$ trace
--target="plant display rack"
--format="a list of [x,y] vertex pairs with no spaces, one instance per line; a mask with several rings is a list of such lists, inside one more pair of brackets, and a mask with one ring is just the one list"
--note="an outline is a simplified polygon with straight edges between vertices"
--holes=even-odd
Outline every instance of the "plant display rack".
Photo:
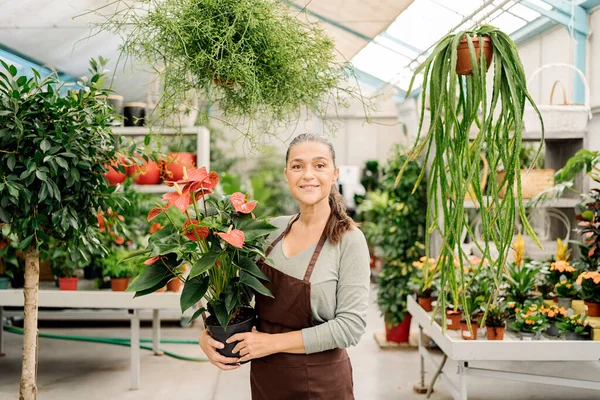
[[[448,331],[443,335],[441,325],[431,319],[431,313],[427,313],[413,298],[408,297],[408,310],[419,327],[420,381],[420,388],[427,387],[429,396],[438,378],[440,379],[455,400],[467,400],[467,380],[469,376],[510,380],[583,389],[600,390],[600,381],[595,381],[553,376],[550,368],[550,375],[535,374],[487,368],[469,366],[469,362],[477,361],[479,366],[482,362],[511,361],[512,366],[524,361],[556,362],[571,361],[588,362],[600,360],[600,341],[576,341],[554,340],[523,341],[516,339],[509,331],[505,335],[505,339],[501,341],[475,340],[463,340],[459,331]],[[424,334],[429,335],[444,353],[441,363],[437,362],[424,345]],[[448,358],[458,363],[458,386],[453,382],[443,368]],[[437,370],[428,386],[425,382],[425,360]]]
[[[210,166],[210,132],[206,127],[200,126],[192,126],[194,127],[176,128],[169,128],[129,127],[116,127],[112,128],[113,134],[118,135],[136,137],[142,137],[152,133],[168,136],[183,135],[196,135],[197,139],[196,166],[205,166],[208,170]],[[163,184],[157,185],[135,185],[136,190],[145,193],[164,193],[169,190],[175,190],[174,188],[170,188]]]

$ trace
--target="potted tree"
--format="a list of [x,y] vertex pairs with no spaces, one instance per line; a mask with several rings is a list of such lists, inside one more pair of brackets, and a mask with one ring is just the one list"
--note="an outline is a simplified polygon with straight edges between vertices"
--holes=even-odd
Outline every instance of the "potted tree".
[[92,77],[84,82],[85,87],[62,96],[61,84],[57,75],[51,74],[43,78],[36,69],[31,76],[18,76],[17,68],[1,62],[6,73],[0,74],[0,173],[3,179],[0,185],[0,220],[4,237],[15,233],[17,248],[24,252],[25,264],[23,356],[20,399],[33,399],[36,395],[37,298],[39,267],[39,253],[48,248],[51,238],[61,241],[71,238],[80,240],[73,253],[81,257],[92,252],[97,231],[95,214],[97,206],[106,206],[112,201],[110,195],[114,190],[104,177],[105,167],[115,161],[113,139],[107,124],[112,118],[112,110],[106,100],[109,90],[102,89],[104,69],[107,61],[101,58],[99,62],[92,59],[90,69]]
[[[407,159],[412,161],[424,152],[428,172],[427,203],[437,205],[427,209],[428,233],[438,230],[443,237],[440,256],[436,267],[440,272],[439,311],[447,309],[449,295],[455,300],[454,308],[465,301],[466,283],[462,272],[465,258],[461,246],[463,229],[470,230],[464,207],[465,197],[469,191],[477,204],[486,205],[480,208],[484,245],[476,243],[484,259],[490,259],[490,242],[494,243],[499,255],[489,266],[493,272],[495,289],[499,289],[499,277],[503,272],[517,212],[529,236],[539,243],[527,220],[525,209],[522,203],[519,156],[522,145],[523,124],[522,120],[525,103],[529,102],[536,108],[527,90],[525,74],[515,45],[508,35],[491,26],[483,25],[472,31],[463,31],[447,36],[440,41],[428,57],[416,70],[406,95],[412,91],[415,79],[422,74],[423,78],[421,85],[423,93],[417,139]],[[496,171],[501,162],[505,172],[502,182],[498,183],[494,176],[489,180],[485,191],[491,201],[484,200],[480,179],[480,155],[486,143],[495,145],[485,151],[491,172]],[[459,75],[468,71],[457,70],[460,44],[466,45],[471,62],[470,75]],[[485,46],[493,51],[494,77],[490,80],[486,79],[489,59],[486,55]],[[419,173],[418,183],[425,177],[426,168]],[[506,186],[506,195],[501,199],[498,192]],[[429,250],[429,235],[427,235],[425,250]],[[404,167],[397,176],[399,181],[405,171]],[[451,260],[456,258],[460,261],[457,267]],[[460,275],[460,279],[454,279],[455,271]],[[492,90],[488,90],[488,82],[492,82]]]
[[[210,315],[204,319],[211,336],[223,342],[235,333],[251,331],[256,315],[250,304],[254,292],[271,297],[270,292],[261,281],[267,281],[266,277],[256,264],[256,259],[263,256],[266,243],[265,237],[276,228],[263,219],[255,217],[253,212],[257,202],[248,202],[245,195],[238,192],[219,200],[210,196],[218,182],[218,174],[203,168],[184,170],[183,178],[178,181],[167,181],[166,184],[174,187],[177,191],[167,193],[162,197],[166,204],[158,205],[149,212],[147,219],[149,223],[159,215],[166,214],[170,224],[152,234],[145,249],[132,253],[130,257],[141,255],[148,257],[144,262],[146,266],[130,284],[127,290],[136,292],[135,296],[146,295],[164,287],[173,278],[181,279],[184,285],[180,298],[182,313],[205,297]],[[192,267],[186,279],[175,271],[183,264],[188,264]],[[231,356],[236,343],[232,343],[219,350],[222,355]],[[173,218],[173,214],[185,215],[184,221],[181,225]],[[190,321],[199,317],[207,309],[199,308],[194,314]],[[201,211],[199,204],[201,198],[203,206]]]
[[582,272],[577,279],[577,283],[580,287],[580,291],[579,296],[582,298],[587,309],[587,315],[590,317],[600,317],[600,272],[594,271]]
[[409,285],[409,280],[411,276],[411,267],[407,264],[396,264],[386,263],[378,277],[379,286],[378,290],[377,303],[378,307],[384,318],[386,335],[386,340],[390,342],[405,343],[409,341],[410,326],[412,317],[407,310],[407,298],[411,293]]
[[508,314],[505,302],[497,302],[491,305],[488,309],[486,318],[485,323],[487,334],[487,340],[503,340],[504,336],[505,328],[506,321],[508,317]]
[[567,316],[560,321],[556,323],[560,334],[565,337],[566,340],[586,340],[589,335],[589,328],[588,323],[585,316],[581,316],[580,314],[575,314],[571,309]]

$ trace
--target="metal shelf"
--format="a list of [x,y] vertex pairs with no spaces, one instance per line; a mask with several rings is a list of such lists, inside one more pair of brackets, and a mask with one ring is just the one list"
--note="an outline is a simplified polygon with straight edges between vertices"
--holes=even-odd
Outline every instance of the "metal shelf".
[[[558,198],[560,199],[551,200],[541,204],[536,208],[573,208],[579,204],[581,200],[577,198]],[[465,200],[464,205],[465,208],[473,209],[476,208],[474,201],[470,200]],[[490,204],[491,198],[487,196],[483,196],[484,204]],[[530,199],[524,199],[523,202],[526,207]]]

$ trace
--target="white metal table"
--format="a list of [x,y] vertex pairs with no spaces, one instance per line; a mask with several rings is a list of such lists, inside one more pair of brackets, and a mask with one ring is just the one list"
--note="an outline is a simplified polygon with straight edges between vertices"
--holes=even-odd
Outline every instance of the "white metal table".
[[[130,349],[131,369],[131,389],[138,389],[140,381],[140,317],[139,313],[141,309],[153,309],[153,349],[156,355],[160,352],[160,310],[171,309],[180,309],[180,293],[155,293],[133,299],[134,294],[130,292],[92,291],[71,291],[49,290],[39,290],[38,307],[63,308],[96,309],[125,309],[130,311],[131,331],[131,345]],[[3,330],[1,326],[4,306],[22,307],[24,303],[23,289],[11,289],[9,290],[0,290],[0,355],[3,351]]]
[[[600,390],[600,381],[592,381],[501,370],[490,368],[469,367],[469,361],[600,361],[600,341],[577,341],[555,340],[521,341],[508,331],[505,335],[505,339],[501,341],[489,341],[484,339],[472,340],[463,340],[459,331],[448,331],[443,335],[441,327],[416,301],[413,297],[408,296],[408,311],[419,327],[419,352],[421,359],[421,385],[425,387],[424,378],[424,361],[426,360],[437,370],[428,388],[428,397],[438,377],[440,378],[455,400],[467,400],[467,376],[474,376],[484,377],[589,389]],[[445,363],[448,358],[457,362],[458,366],[459,385],[457,387],[442,370]],[[444,353],[441,363],[437,363],[424,345],[424,333],[430,337]]]

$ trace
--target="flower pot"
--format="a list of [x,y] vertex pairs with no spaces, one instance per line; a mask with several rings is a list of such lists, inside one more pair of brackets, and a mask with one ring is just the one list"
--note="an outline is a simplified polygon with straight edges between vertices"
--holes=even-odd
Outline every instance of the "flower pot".
[[157,163],[151,160],[144,161],[144,165],[140,166],[136,164],[133,168],[134,183],[141,185],[153,185],[161,183],[161,176],[160,169]]
[[[463,37],[457,49],[457,56],[456,73],[462,75],[471,75],[473,70],[467,38]],[[493,49],[490,37],[486,36],[482,36],[484,42],[483,47],[486,63],[486,71],[490,67],[493,55]],[[473,46],[475,51],[477,62],[479,65],[480,49],[479,37],[472,37]]]
[[[124,97],[120,95],[113,94],[109,94],[107,98],[108,103],[114,111],[115,115],[123,116],[123,105]],[[113,126],[120,126],[124,123],[121,118],[112,118],[109,124]]]
[[574,341],[586,340],[586,338],[574,332],[565,332],[564,335],[565,339],[568,340],[576,340]]
[[374,269],[376,265],[376,256],[372,255],[370,255],[370,269]]
[[506,322],[507,330],[507,331],[512,332],[517,332],[512,328],[512,324],[516,322],[516,318],[514,317],[510,318],[508,318]]
[[461,332],[461,336],[463,340],[476,340],[477,338],[477,331],[479,328],[479,324],[475,322],[471,322],[472,334],[469,330],[467,323],[468,322],[461,322],[460,324]]
[[179,292],[181,288],[182,284],[181,280],[179,278],[175,278],[173,279],[167,283],[167,291],[172,292]]
[[83,272],[84,274],[83,279],[88,280],[93,280],[97,278],[101,278],[103,277],[102,272],[102,267],[100,267],[93,265],[89,265],[83,268]]
[[144,126],[146,118],[145,111],[146,113],[146,103],[135,102],[125,104],[123,108],[124,122],[124,126]]
[[459,330],[460,328],[462,313],[461,311],[457,311],[447,310],[446,313],[446,321],[447,329],[452,330]]
[[571,309],[572,301],[574,299],[570,298],[562,297],[558,297],[558,307],[563,307],[568,310],[570,307]]
[[520,340],[524,341],[528,341],[539,340],[540,334],[538,333],[523,332],[519,332],[519,334]]
[[206,320],[206,326],[211,337],[217,341],[224,344],[224,349],[216,349],[220,354],[226,357],[239,357],[238,353],[233,353],[232,351],[238,342],[226,343],[227,339],[237,333],[250,332],[256,324],[256,318],[255,311],[250,308],[242,308],[242,309],[238,318],[243,319],[242,322],[235,323],[228,325],[226,329],[224,329],[217,323],[217,319],[210,315]]
[[111,278],[111,287],[112,291],[125,291],[127,287],[129,282],[129,278]]
[[504,339],[504,335],[505,329],[504,327],[488,327],[490,326],[486,327],[487,335],[487,340],[502,340]]
[[4,290],[8,289],[9,285],[9,281],[10,281],[8,277],[0,277],[0,290]]
[[165,286],[155,291],[155,293],[160,293],[165,292],[167,291],[167,287]]
[[219,87],[231,89],[233,89],[235,85],[235,81],[228,79],[223,79],[219,77],[215,76],[214,78],[213,76],[213,82]]
[[179,180],[183,178],[183,167],[189,170],[191,168],[195,167],[196,163],[196,158],[195,154],[187,152],[177,152],[175,153],[169,153],[163,167],[163,175],[165,180]]
[[597,303],[585,301],[584,302],[587,312],[588,317],[600,317],[600,303]]
[[15,289],[19,289],[24,287],[25,280],[24,277],[24,271],[20,270],[19,271],[15,271],[14,274],[13,278],[11,280],[11,287]]
[[106,165],[108,172],[104,174],[105,178],[109,181],[110,186],[115,186],[124,182],[127,176],[127,174],[120,172],[113,167],[118,167],[114,163],[110,165]]
[[69,291],[77,291],[78,277],[60,277],[58,278],[59,286],[60,290]]
[[558,336],[559,332],[554,322],[552,322],[551,325],[545,332],[546,335],[554,337]]
[[418,304],[427,312],[429,312],[433,310],[432,301],[433,303],[433,298],[429,297],[424,298],[418,297]]
[[386,339],[388,342],[403,343],[408,343],[409,339],[410,326],[412,317],[408,312],[403,321],[399,324],[393,326],[386,323],[385,327],[386,331]]

